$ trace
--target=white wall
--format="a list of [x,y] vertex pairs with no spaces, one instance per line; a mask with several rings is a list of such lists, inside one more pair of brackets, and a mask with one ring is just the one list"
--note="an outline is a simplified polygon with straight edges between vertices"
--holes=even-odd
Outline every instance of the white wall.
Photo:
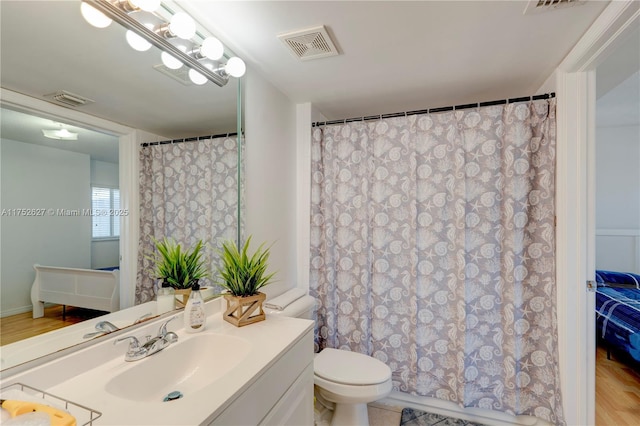
[[273,243],[270,260],[271,270],[276,272],[275,282],[265,288],[265,293],[269,296],[277,295],[297,285],[296,240],[296,106],[283,94],[254,71],[248,69],[245,79],[245,133],[246,137],[245,192],[245,236],[252,236],[252,248],[256,248],[261,242]]
[[103,162],[104,161],[91,160],[91,184],[97,186],[103,186],[113,188],[119,188],[119,166],[117,163]]
[[[107,240],[96,240],[91,242],[91,269],[119,266],[119,239],[111,239]],[[119,165],[114,163],[91,160],[91,185],[113,188],[119,188]]]
[[637,248],[640,232],[640,165],[640,125],[629,126],[596,127],[596,136],[596,268],[601,269],[628,272],[640,272],[640,253]]
[[[89,247],[91,240],[91,216],[67,216],[57,210],[90,209],[90,160],[88,155],[71,152],[3,139],[0,143],[1,157],[0,191],[4,213],[1,218],[2,223],[0,288],[1,296],[0,315],[5,316],[31,310],[30,289],[35,275],[33,263],[54,266],[89,268],[91,263]],[[43,216],[14,216],[9,209],[43,209]]]
[[622,127],[597,127],[596,132],[596,202],[597,228],[619,229],[640,229],[640,166],[640,126],[624,126]]

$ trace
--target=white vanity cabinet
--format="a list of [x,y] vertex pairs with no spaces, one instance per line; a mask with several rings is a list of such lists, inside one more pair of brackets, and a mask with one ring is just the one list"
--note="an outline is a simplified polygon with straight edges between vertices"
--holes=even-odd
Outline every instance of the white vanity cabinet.
[[[100,413],[91,425],[218,425],[222,426],[283,425],[305,426],[313,424],[313,321],[269,316],[266,321],[238,328],[223,321],[218,312],[208,315],[207,328],[203,333],[187,334],[182,327],[182,313],[167,326],[179,336],[178,341],[157,353],[133,362],[125,362],[126,345],[114,345],[116,338],[129,334],[138,336],[153,335],[168,317],[149,322],[128,333],[121,331],[117,336],[104,338],[95,344],[30,368],[23,368],[15,374],[2,373],[2,387],[19,383]],[[185,395],[175,401],[163,402],[168,391],[179,391]],[[77,419],[84,414],[68,409]]]
[[229,406],[208,424],[212,425],[267,425],[282,426],[289,425],[296,426],[313,425],[313,330],[309,331],[293,345],[245,390],[231,402]]

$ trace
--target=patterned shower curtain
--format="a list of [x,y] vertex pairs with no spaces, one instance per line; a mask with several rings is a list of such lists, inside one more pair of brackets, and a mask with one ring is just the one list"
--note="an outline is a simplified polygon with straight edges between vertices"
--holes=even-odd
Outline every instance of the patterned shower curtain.
[[563,424],[558,369],[554,257],[555,99],[325,126],[312,131],[311,294],[317,298],[316,350],[329,346],[369,354],[386,363],[392,369],[394,390],[456,402],[462,407],[479,407],[519,415],[532,415],[553,423]]
[[[140,233],[138,260],[138,270],[135,297],[137,305],[154,299],[157,283],[153,273],[153,264],[149,258],[156,251],[152,237],[158,240],[168,236],[186,246],[194,246],[199,239],[205,242],[205,254],[210,260],[210,270],[215,274],[218,264],[216,251],[224,240],[235,240],[238,227],[238,167],[237,138],[233,136],[169,144],[142,146],[140,152]],[[202,285],[212,285],[211,280],[203,280]]]

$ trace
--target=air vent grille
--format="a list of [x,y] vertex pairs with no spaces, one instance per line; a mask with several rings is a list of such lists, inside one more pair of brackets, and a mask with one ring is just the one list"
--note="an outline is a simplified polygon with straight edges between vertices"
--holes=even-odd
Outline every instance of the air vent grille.
[[523,13],[526,14],[535,14],[553,10],[575,6],[583,4],[585,0],[530,0],[527,4]]
[[163,64],[158,64],[153,67],[154,69],[178,82],[186,86],[191,86],[194,84],[188,76],[189,68],[184,66],[178,69],[171,69],[167,67]]
[[335,45],[324,26],[323,26],[308,29],[279,35],[278,37],[289,49],[294,56],[301,60],[309,60],[338,55],[339,53]]
[[62,90],[45,96],[45,97],[49,98],[58,103],[73,107],[77,107],[96,102],[88,98],[66,91]]

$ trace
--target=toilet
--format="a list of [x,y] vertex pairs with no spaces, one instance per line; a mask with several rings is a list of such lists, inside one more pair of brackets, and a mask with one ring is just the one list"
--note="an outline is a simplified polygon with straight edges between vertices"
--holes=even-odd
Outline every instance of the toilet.
[[[314,360],[314,381],[317,401],[333,403],[333,415],[330,425],[369,426],[367,408],[367,403],[386,397],[392,391],[391,369],[384,363],[372,357],[359,353],[331,348],[327,348],[316,354]],[[300,289],[294,289],[265,303],[265,312],[269,315],[279,315],[307,319],[312,319],[315,300],[312,296],[302,295],[296,299],[300,293]],[[282,309],[268,308],[275,305]]]

